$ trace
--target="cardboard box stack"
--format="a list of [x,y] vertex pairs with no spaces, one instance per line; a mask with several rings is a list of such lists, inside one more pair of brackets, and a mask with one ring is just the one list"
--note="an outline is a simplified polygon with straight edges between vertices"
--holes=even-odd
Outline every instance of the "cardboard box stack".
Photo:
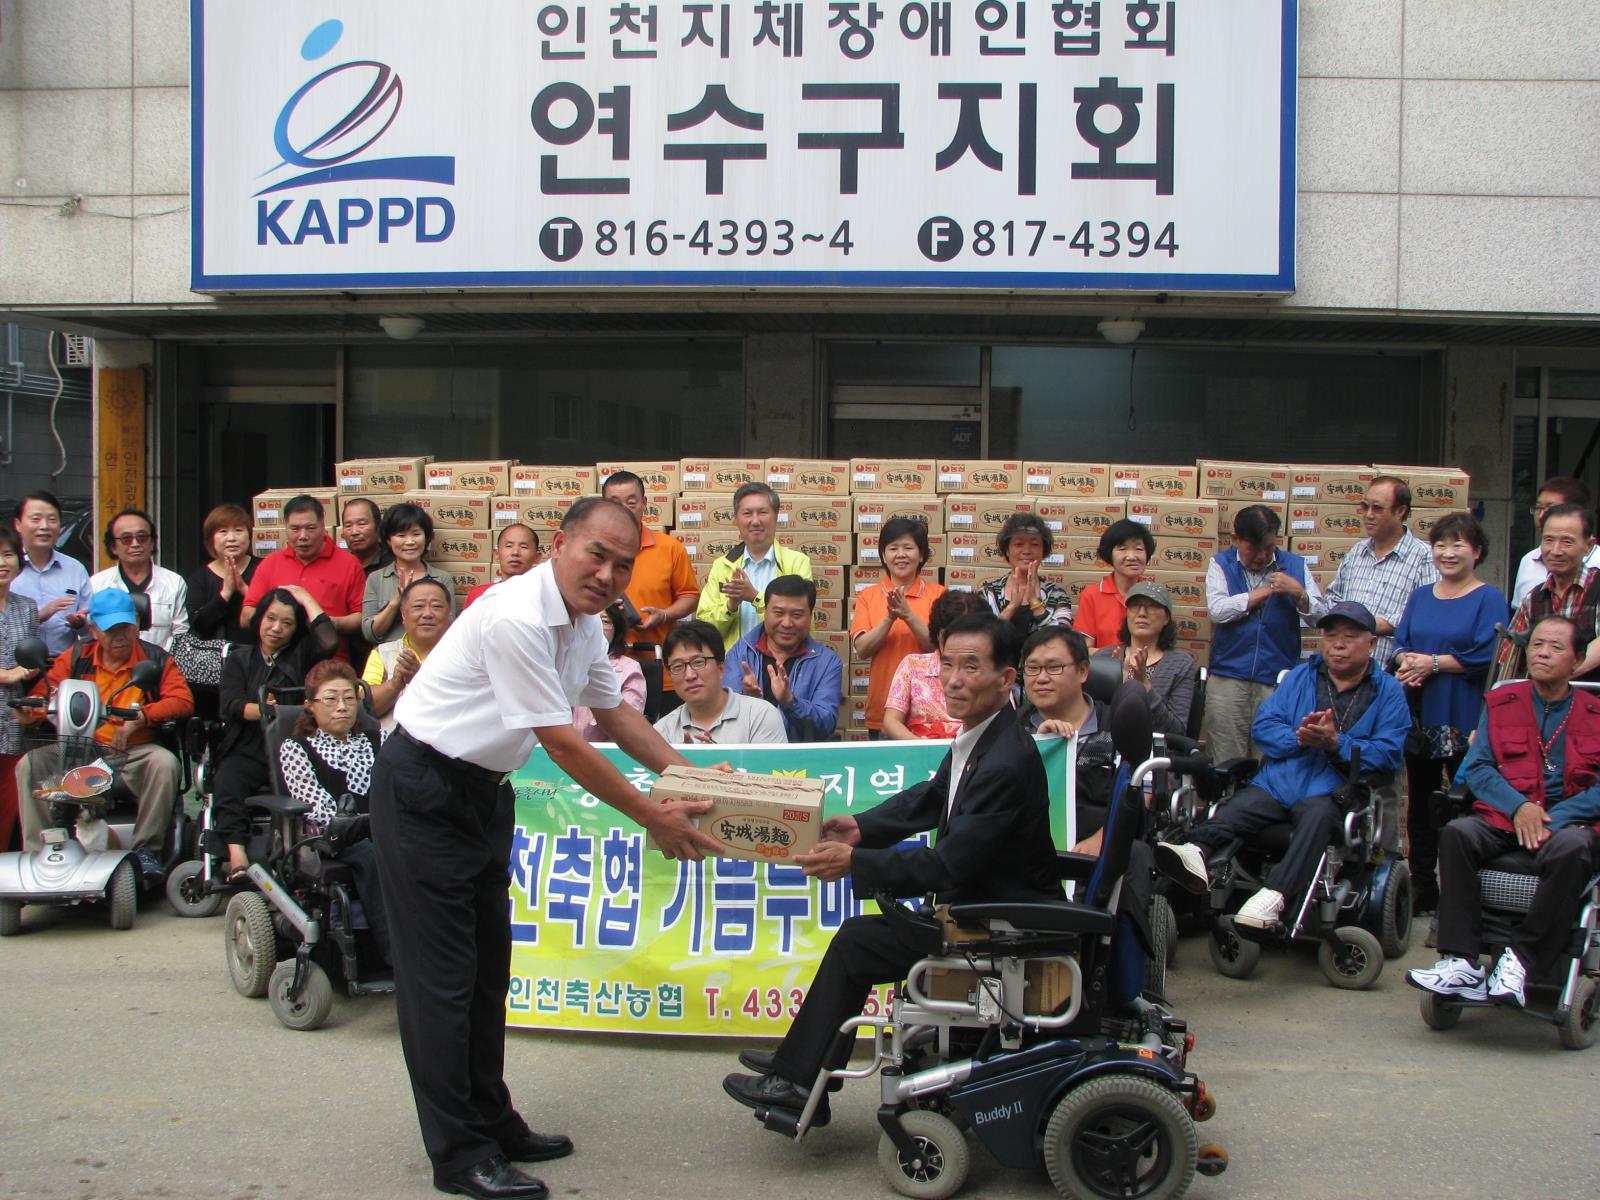
[[1233,517],[1247,504],[1265,504],[1278,513],[1287,547],[1307,557],[1316,578],[1326,589],[1344,556],[1366,534],[1357,505],[1376,473],[1406,478],[1413,495],[1412,529],[1422,537],[1442,513],[1469,506],[1470,477],[1447,467],[1274,463],[1202,460],[1191,466],[1016,460],[751,458],[614,461],[573,465],[522,464],[513,459],[444,462],[420,456],[350,460],[336,464],[333,486],[271,489],[253,498],[256,551],[268,554],[284,545],[283,504],[302,490],[320,499],[335,530],[342,500],[365,495],[383,507],[403,498],[429,510],[436,524],[436,560],[455,577],[460,592],[491,578],[494,533],[513,520],[532,525],[547,542],[572,504],[619,470],[633,472],[645,482],[647,523],[681,538],[702,584],[716,559],[739,544],[732,496],[745,482],[766,482],[779,494],[778,537],[811,557],[819,595],[816,635],[848,664],[840,733],[863,738],[868,663],[855,658],[847,635],[854,596],[880,579],[878,541],[885,522],[903,516],[925,524],[931,553],[923,577],[951,588],[972,589],[1005,573],[995,537],[1012,514],[1034,512],[1052,530],[1056,543],[1044,571],[1074,598],[1106,573],[1096,554],[1099,538],[1114,521],[1127,517],[1149,526],[1158,546],[1147,573],[1172,591],[1180,645],[1205,662],[1211,633],[1203,586],[1210,559],[1232,544]]

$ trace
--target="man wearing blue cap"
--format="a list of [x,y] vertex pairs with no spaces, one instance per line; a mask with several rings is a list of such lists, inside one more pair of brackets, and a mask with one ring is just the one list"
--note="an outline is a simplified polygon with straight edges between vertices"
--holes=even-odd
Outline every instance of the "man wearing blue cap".
[[1250,733],[1265,760],[1258,773],[1209,820],[1192,828],[1187,844],[1161,842],[1156,849],[1156,866],[1181,886],[1199,894],[1208,888],[1207,853],[1286,821],[1294,828],[1286,853],[1265,878],[1265,886],[1248,899],[1234,919],[1238,925],[1269,929],[1280,920],[1288,898],[1299,898],[1312,881],[1320,857],[1333,838],[1342,816],[1331,794],[1346,782],[1352,751],[1359,748],[1361,772],[1392,775],[1402,765],[1404,741],[1413,721],[1403,687],[1388,672],[1372,669],[1378,623],[1364,604],[1339,600],[1317,622],[1323,633],[1323,652],[1292,670],[1258,710]]
[[[93,594],[86,613],[93,641],[57,655],[45,677],[35,685],[32,695],[48,695],[67,678],[93,680],[104,703],[130,682],[134,664],[149,659],[160,667],[160,681],[155,693],[142,697],[130,690],[116,701],[125,706],[137,700],[143,705],[140,717],[132,722],[110,717],[95,733],[97,742],[126,755],[122,778],[139,799],[132,847],[147,885],[162,874],[158,856],[181,779],[181,767],[175,756],[156,742],[155,726],[188,716],[194,712],[193,695],[171,656],[159,647],[138,639],[138,617],[128,592],[109,590]],[[33,797],[32,777],[51,773],[56,761],[54,747],[41,747],[20,759],[16,769],[24,849],[31,850],[42,844],[49,821],[46,804]],[[32,725],[43,721],[47,715],[41,710],[18,710],[19,721]]]

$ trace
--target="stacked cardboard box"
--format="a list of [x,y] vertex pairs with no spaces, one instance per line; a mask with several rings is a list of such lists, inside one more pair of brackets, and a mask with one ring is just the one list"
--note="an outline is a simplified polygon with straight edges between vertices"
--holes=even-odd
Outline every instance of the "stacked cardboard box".
[[1423,537],[1442,513],[1469,506],[1470,477],[1448,467],[1274,463],[1202,460],[1191,466],[1032,460],[730,458],[600,462],[574,465],[521,464],[515,459],[441,461],[415,456],[348,460],[336,464],[333,487],[274,488],[253,498],[257,553],[271,552],[284,544],[282,505],[301,490],[320,499],[336,532],[341,502],[362,495],[383,507],[403,499],[425,508],[436,522],[435,556],[464,590],[491,577],[494,534],[513,520],[529,524],[548,540],[576,499],[596,493],[607,477],[623,470],[645,481],[647,525],[679,535],[702,583],[716,560],[740,544],[732,496],[746,482],[765,482],[779,494],[779,540],[811,556],[819,597],[816,634],[850,664],[845,736],[863,736],[866,663],[856,660],[846,634],[854,595],[880,578],[878,540],[885,522],[903,516],[925,524],[931,553],[923,578],[968,590],[1006,573],[995,539],[1009,517],[1032,512],[1054,533],[1054,548],[1044,571],[1073,597],[1102,578],[1107,567],[1097,558],[1098,538],[1116,521],[1128,517],[1149,526],[1157,547],[1146,573],[1172,590],[1181,646],[1203,660],[1210,645],[1203,586],[1210,559],[1232,544],[1233,517],[1247,504],[1265,504],[1279,515],[1286,546],[1308,558],[1314,576],[1326,587],[1343,558],[1366,532],[1357,505],[1375,474],[1393,474],[1408,481],[1413,496],[1412,529]]

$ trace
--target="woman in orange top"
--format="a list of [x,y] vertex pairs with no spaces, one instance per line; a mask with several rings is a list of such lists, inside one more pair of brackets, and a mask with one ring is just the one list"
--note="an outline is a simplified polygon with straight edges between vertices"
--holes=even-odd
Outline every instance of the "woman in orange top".
[[927,627],[932,605],[945,591],[942,585],[923,579],[920,574],[930,556],[925,523],[905,518],[894,518],[885,523],[879,535],[879,556],[885,573],[878,583],[857,593],[850,631],[855,653],[871,660],[872,667],[867,698],[866,728],[875,736],[881,732],[885,702],[896,668],[907,655],[935,649]]
[[1095,587],[1085,587],[1079,598],[1074,628],[1091,639],[1096,647],[1116,646],[1126,613],[1126,594],[1129,588],[1141,578],[1155,549],[1155,540],[1145,525],[1125,518],[1112,524],[1101,537],[1096,556],[1113,569]]

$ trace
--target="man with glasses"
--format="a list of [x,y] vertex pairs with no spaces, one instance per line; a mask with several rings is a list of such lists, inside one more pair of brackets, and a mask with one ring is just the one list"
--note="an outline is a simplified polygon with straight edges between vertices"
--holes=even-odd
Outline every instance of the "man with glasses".
[[109,590],[121,590],[134,597],[135,606],[141,613],[141,633],[144,640],[169,650],[174,637],[188,631],[187,584],[181,576],[155,563],[156,539],[150,517],[140,509],[127,508],[115,515],[106,528],[104,542],[106,553],[116,564],[92,576],[89,581],[89,594]]
[[[945,632],[941,646],[940,676],[947,710],[963,727],[933,776],[866,810],[825,820],[816,849],[793,860],[809,875],[828,883],[850,875],[855,895],[864,899],[883,894],[905,897],[934,893],[938,902],[953,905],[985,901],[1052,902],[1062,896],[1049,821],[1048,783],[1039,752],[1011,704],[1020,638],[1013,624],[985,613],[958,618]],[[758,1074],[729,1074],[723,1090],[746,1107],[802,1110],[823,1065],[841,1066],[851,1050],[836,1037],[843,1019],[859,1013],[873,985],[899,981],[924,953],[885,916],[875,913],[848,918],[831,940],[795,1020],[776,1051],[745,1050],[739,1064]],[[918,834],[937,831],[933,844],[906,849],[900,844]],[[812,1122],[820,1128],[831,1116],[824,1095]]]
[[[296,585],[304,587],[316,600],[342,637],[359,638],[367,576],[356,556],[336,546],[325,526],[325,509],[314,496],[303,494],[294,497],[284,505],[287,545],[261,560],[244,600],[240,624],[249,626],[260,603],[275,589]],[[349,659],[343,643],[336,656]]]
[[[1600,676],[1600,568],[1588,565],[1595,551],[1594,513],[1575,504],[1557,504],[1545,512],[1541,526],[1541,560],[1548,573],[1545,580],[1531,590],[1517,608],[1508,627],[1513,635],[1526,635],[1545,617],[1553,615],[1569,618],[1577,631],[1580,662],[1574,676],[1581,681],[1589,682]],[[1503,640],[1492,673],[1492,682],[1520,679],[1526,675],[1526,653],[1515,636]]]
[[1352,601],[1365,607],[1375,619],[1378,637],[1372,655],[1380,670],[1385,670],[1393,651],[1393,633],[1414,590],[1437,581],[1438,575],[1429,544],[1411,534],[1406,524],[1411,512],[1411,492],[1404,479],[1380,474],[1369,483],[1364,499],[1358,506],[1368,536],[1352,548],[1340,566],[1327,595],[1329,605]]
[[[1545,480],[1538,490],[1536,501],[1529,511],[1535,525],[1535,545],[1519,562],[1511,597],[1511,606],[1515,611],[1533,589],[1546,581],[1550,572],[1542,559],[1542,527],[1545,516],[1550,509],[1561,504],[1575,505],[1585,509],[1592,509],[1592,494],[1584,482],[1569,476],[1556,476]],[[1600,544],[1591,549],[1584,563],[1585,568],[1600,567]]]
[[12,583],[12,591],[33,600],[38,610],[39,634],[53,656],[75,644],[85,624],[89,594],[89,574],[83,564],[55,549],[61,530],[61,504],[51,492],[40,490],[28,494],[19,504],[12,522],[25,551],[17,578]]
[[780,744],[788,742],[783,716],[774,705],[758,697],[742,694],[722,685],[725,654],[721,633],[704,621],[692,620],[680,622],[667,637],[664,646],[667,671],[683,704],[658,720],[653,728],[671,744]]

